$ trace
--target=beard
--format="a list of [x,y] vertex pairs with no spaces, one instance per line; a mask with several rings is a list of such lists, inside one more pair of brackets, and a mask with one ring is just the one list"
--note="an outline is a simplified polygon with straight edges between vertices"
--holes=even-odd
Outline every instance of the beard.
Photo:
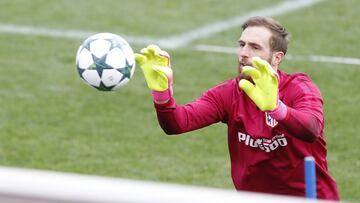
[[252,81],[251,77],[247,75],[245,75],[242,71],[244,66],[252,66],[252,63],[249,63],[241,62],[241,60],[238,64],[238,69],[239,79],[242,80],[240,79],[245,79],[251,81]]
[[[246,75],[242,72],[244,66],[250,66],[254,67],[251,61],[251,59],[245,58],[247,59],[243,59],[239,60],[238,64],[238,68],[239,80],[244,79],[248,80],[252,82],[252,78],[250,76]],[[272,59],[269,55],[269,58],[265,59],[263,60],[265,60],[270,64],[272,64]]]

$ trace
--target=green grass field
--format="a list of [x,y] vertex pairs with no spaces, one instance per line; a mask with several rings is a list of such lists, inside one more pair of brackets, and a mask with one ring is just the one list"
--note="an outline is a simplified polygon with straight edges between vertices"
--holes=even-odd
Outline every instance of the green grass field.
[[[221,124],[174,137],[165,136],[158,124],[149,92],[141,72],[138,68],[131,82],[118,92],[100,92],[83,84],[77,74],[74,62],[76,51],[83,39],[39,36],[0,32],[0,165],[42,169],[186,184],[232,189],[226,130],[226,126]],[[216,21],[223,20],[282,2],[281,0],[250,1],[242,0],[216,0],[182,1],[161,0],[143,1],[139,0],[127,1],[105,0],[101,1],[39,0],[1,0],[0,5],[0,24],[40,27],[56,29],[101,32],[105,31],[130,36],[164,37],[187,31]],[[325,133],[328,149],[328,162],[331,173],[337,182],[342,199],[352,201],[360,200],[360,170],[359,151],[360,138],[357,133],[360,129],[357,124],[360,113],[359,102],[360,66],[318,62],[286,60],[280,68],[288,72],[302,71],[309,74],[321,90],[324,99],[325,117]],[[357,0],[326,0],[316,5],[274,17],[285,25],[291,34],[289,53],[293,55],[321,55],[360,58],[360,27],[357,19],[360,6]],[[169,51],[172,57],[175,77],[174,84],[175,97],[180,105],[192,101],[205,90],[236,75],[236,55],[196,51],[192,48],[198,44],[204,44],[235,47],[240,33],[240,27],[193,41],[186,46]],[[144,45],[134,44],[133,48],[136,52]]]

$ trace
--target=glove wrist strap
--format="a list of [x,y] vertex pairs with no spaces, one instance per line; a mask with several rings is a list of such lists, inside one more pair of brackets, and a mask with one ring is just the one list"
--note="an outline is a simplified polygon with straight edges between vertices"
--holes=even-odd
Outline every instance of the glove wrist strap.
[[163,104],[169,101],[173,94],[172,87],[170,86],[171,87],[167,90],[163,91],[159,92],[161,91],[156,91],[152,90],[152,96],[155,103],[159,104]]
[[281,120],[285,119],[285,118],[287,114],[287,106],[280,100],[278,100],[278,104],[276,108],[275,109],[275,110],[267,112],[273,119],[277,120]]

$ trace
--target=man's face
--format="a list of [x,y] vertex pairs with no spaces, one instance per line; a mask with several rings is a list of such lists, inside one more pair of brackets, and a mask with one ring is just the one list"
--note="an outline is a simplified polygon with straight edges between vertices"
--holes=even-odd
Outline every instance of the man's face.
[[238,58],[239,64],[238,62],[239,75],[241,79],[249,79],[249,77],[241,73],[244,66],[252,66],[251,59],[256,56],[257,56],[267,61],[272,65],[272,53],[270,47],[270,38],[272,34],[267,28],[259,26],[253,26],[251,27],[247,27],[242,33],[239,40]]

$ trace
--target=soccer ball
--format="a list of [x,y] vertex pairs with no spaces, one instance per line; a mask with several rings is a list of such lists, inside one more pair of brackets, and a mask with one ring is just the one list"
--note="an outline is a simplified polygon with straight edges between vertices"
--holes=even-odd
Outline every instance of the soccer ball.
[[132,49],[125,39],[119,36],[111,33],[98,33],[87,38],[79,48],[76,55],[76,66],[81,79],[87,84],[101,91],[109,91],[116,90],[128,83],[134,74],[135,66],[134,54]]

